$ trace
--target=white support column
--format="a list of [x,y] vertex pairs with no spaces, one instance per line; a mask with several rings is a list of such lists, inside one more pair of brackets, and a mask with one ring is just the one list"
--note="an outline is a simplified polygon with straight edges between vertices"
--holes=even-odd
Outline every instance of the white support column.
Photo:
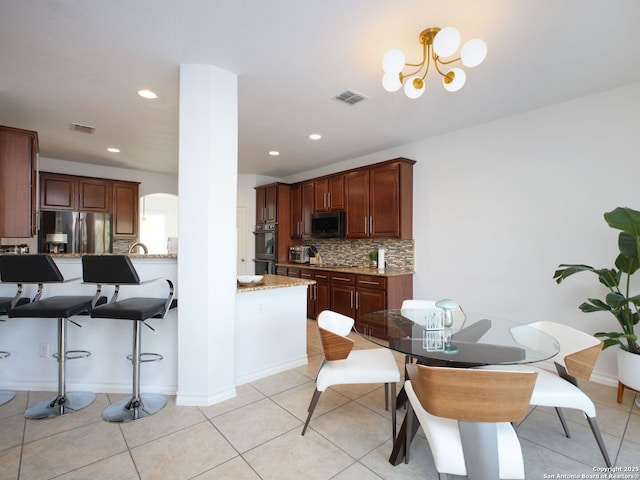
[[179,303],[178,322],[178,388],[176,401],[180,405],[210,405],[235,395],[234,376],[235,336],[234,332],[236,251],[235,225],[236,219],[238,137],[237,75],[210,65],[180,65],[179,171],[179,231],[178,272]]

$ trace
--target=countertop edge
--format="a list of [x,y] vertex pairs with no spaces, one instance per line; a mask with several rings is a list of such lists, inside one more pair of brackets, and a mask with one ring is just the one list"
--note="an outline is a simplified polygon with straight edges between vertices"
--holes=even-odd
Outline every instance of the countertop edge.
[[294,268],[305,269],[315,271],[325,271],[356,274],[363,275],[368,275],[388,277],[406,275],[412,275],[416,273],[413,269],[388,268],[383,271],[377,270],[379,269],[364,266],[360,267],[355,266],[353,267],[335,267],[315,266],[306,264],[282,263],[278,263],[275,265],[290,268]]
[[312,285],[316,283],[314,280],[303,279],[276,275],[264,275],[264,283],[255,285],[239,286],[237,288],[236,293],[241,293],[272,289],[277,288],[282,288]]

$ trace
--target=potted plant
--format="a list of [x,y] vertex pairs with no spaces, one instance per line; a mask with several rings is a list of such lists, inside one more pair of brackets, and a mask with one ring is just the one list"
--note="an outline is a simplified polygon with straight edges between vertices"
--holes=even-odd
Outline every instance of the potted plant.
[[[619,253],[615,261],[615,268],[603,268],[597,269],[587,265],[576,265],[560,264],[553,276],[558,284],[575,273],[587,271],[597,274],[599,281],[610,290],[604,299],[589,298],[579,306],[580,311],[587,312],[609,311],[616,319],[620,327],[620,331],[597,332],[595,336],[604,339],[603,349],[616,345],[620,347],[618,353],[618,378],[620,383],[635,390],[640,390],[640,348],[635,328],[639,321],[640,294],[633,294],[631,290],[632,277],[640,268],[640,212],[626,207],[620,207],[604,214],[604,218],[610,227],[620,231],[618,239]],[[620,401],[624,387],[619,384],[618,401]]]
[[374,251],[370,251],[368,255],[370,260],[370,263],[372,268],[376,268],[377,266],[378,253],[377,250],[372,250]]

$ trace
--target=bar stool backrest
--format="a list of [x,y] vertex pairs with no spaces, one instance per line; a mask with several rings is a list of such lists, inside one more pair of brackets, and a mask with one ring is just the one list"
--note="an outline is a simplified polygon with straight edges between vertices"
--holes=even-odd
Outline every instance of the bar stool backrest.
[[41,254],[35,255],[0,255],[0,279],[3,282],[18,283],[55,283],[64,282],[64,278],[50,255]]
[[90,283],[123,285],[140,284],[140,279],[129,257],[125,255],[86,255],[82,257],[83,275],[83,282]]

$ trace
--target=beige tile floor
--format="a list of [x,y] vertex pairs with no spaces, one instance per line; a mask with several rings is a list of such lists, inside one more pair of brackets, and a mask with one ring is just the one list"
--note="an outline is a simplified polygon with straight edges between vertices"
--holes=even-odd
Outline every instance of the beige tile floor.
[[[27,420],[22,416],[26,406],[50,394],[43,392],[19,392],[14,400],[0,407],[0,480],[169,479],[230,479],[237,480],[278,479],[345,480],[437,478],[427,443],[420,430],[411,447],[411,463],[392,466],[388,461],[392,445],[389,411],[385,411],[383,388],[376,385],[343,386],[324,392],[305,436],[300,435],[321,355],[314,322],[309,322],[309,365],[240,386],[237,397],[209,407],[176,407],[173,397],[163,410],[154,416],[128,424],[111,424],[101,420],[102,409],[122,395],[99,394],[91,406],[72,415],[50,420]],[[564,437],[554,411],[537,408],[518,430],[523,450],[527,479],[560,478],[570,475],[594,474],[593,468],[605,465],[586,422],[576,411],[566,411],[573,438]],[[626,391],[623,404],[616,404],[614,388],[586,382],[583,387],[597,404],[599,423],[612,460],[617,467],[640,467],[640,409],[633,405],[634,393]],[[372,344],[352,334],[358,348],[372,348]],[[397,360],[401,367],[404,359],[398,355]],[[400,409],[398,423],[404,418]]]

